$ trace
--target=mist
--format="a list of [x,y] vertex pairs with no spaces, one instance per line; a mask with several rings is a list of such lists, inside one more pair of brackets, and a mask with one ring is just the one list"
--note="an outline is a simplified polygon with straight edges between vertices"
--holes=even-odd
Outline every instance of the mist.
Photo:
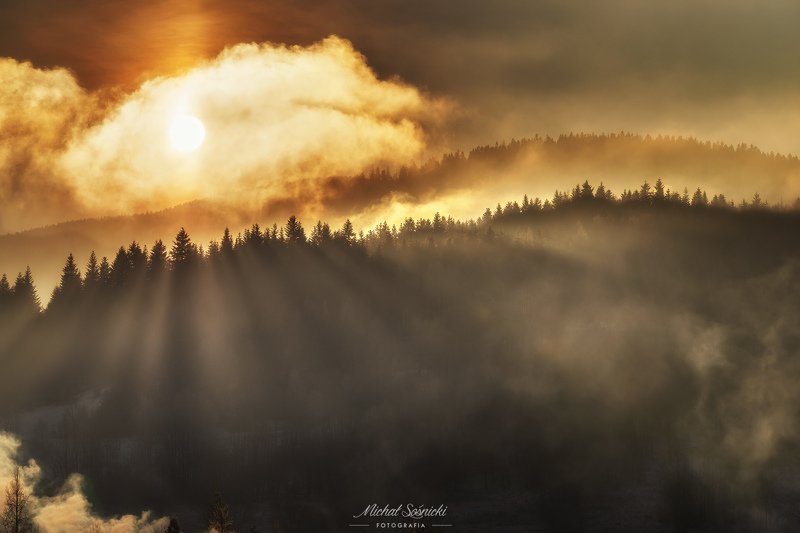
[[[6,413],[27,413],[17,427],[31,453],[57,472],[80,471],[97,486],[96,505],[111,515],[148,507],[159,516],[178,516],[186,529],[201,529],[205,504],[217,490],[226,498],[240,527],[346,530],[347,519],[374,500],[446,503],[454,523],[468,530],[522,527],[556,531],[627,529],[656,532],[665,529],[783,531],[796,525],[791,503],[795,498],[793,450],[797,442],[796,392],[798,311],[797,212],[751,204],[738,210],[724,203],[640,194],[613,201],[587,193],[588,185],[546,204],[516,200],[480,219],[460,221],[441,216],[374,228],[359,239],[344,227],[300,227],[294,218],[276,229],[252,227],[239,239],[219,238],[204,257],[184,238],[174,239],[171,268],[147,266],[133,245],[115,259],[110,279],[79,293],[69,275],[43,315],[5,321],[3,403]],[[49,405],[73,405],[56,424],[45,422],[35,411]],[[75,400],[88,394],[94,399],[83,407]]]
[[15,470],[19,469],[21,482],[24,493],[29,496],[28,504],[32,512],[34,523],[42,533],[55,533],[67,531],[91,531],[99,533],[154,533],[162,531],[167,525],[167,519],[152,519],[146,511],[139,516],[128,515],[107,519],[99,518],[94,513],[82,487],[83,479],[79,474],[71,474],[60,488],[53,491],[52,495],[42,495],[38,490],[43,478],[43,471],[33,458],[22,464],[18,463],[21,443],[15,436],[5,433],[0,433],[0,486],[7,487],[11,481]]

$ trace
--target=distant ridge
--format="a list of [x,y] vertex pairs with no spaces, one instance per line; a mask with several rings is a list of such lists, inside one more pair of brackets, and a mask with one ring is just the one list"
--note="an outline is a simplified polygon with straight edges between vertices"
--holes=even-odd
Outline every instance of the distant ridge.
[[[527,194],[531,197],[552,198],[553,193],[589,179],[595,185],[601,182],[615,193],[638,186],[646,179],[653,183],[659,176],[674,192],[704,187],[711,195],[721,192],[736,204],[758,192],[769,204],[792,203],[800,193],[800,160],[797,156],[763,152],[750,144],[735,146],[683,137],[639,135],[624,132],[608,134],[567,134],[556,137],[540,136],[475,147],[467,153],[455,151],[416,167],[402,168],[395,172],[379,169],[353,177],[334,176],[323,180],[294,183],[290,190],[268,199],[259,210],[247,210],[213,200],[197,200],[160,211],[131,215],[75,220],[0,236],[0,271],[13,276],[30,264],[44,295],[48,294],[66,254],[74,253],[81,266],[92,249],[100,256],[113,254],[121,242],[136,241],[149,247],[156,238],[169,239],[184,225],[198,244],[219,236],[220,228],[229,227],[234,233],[254,222],[266,225],[282,221],[290,214],[297,214],[309,226],[321,218],[334,222],[352,216],[358,225],[373,224],[388,216],[392,202],[400,201],[406,206],[420,206],[420,215],[431,217],[436,209],[460,218],[478,218],[486,207]],[[448,207],[425,207],[435,200]],[[448,201],[457,194],[458,202]]]

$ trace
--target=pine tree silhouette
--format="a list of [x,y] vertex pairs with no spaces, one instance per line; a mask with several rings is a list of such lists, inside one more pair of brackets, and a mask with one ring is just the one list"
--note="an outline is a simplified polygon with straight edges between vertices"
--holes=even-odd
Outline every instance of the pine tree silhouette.
[[90,291],[96,290],[100,284],[100,269],[95,252],[92,251],[88,260],[84,277],[84,281],[83,283],[85,290]]
[[170,253],[170,259],[174,269],[179,270],[188,266],[193,260],[196,253],[196,249],[185,229],[182,227],[176,235]]
[[159,239],[154,243],[149,256],[147,265],[148,275],[151,279],[156,278],[162,275],[167,271],[169,263],[166,248],[162,240]]
[[288,220],[285,228],[286,240],[287,244],[296,245],[304,244],[306,241],[305,231],[301,224],[293,214]]
[[29,318],[41,312],[41,303],[35,287],[30,267],[27,267],[24,274],[20,273],[16,278],[13,290],[13,305],[15,310],[20,316]]
[[346,244],[352,244],[355,240],[355,234],[354,229],[352,223],[349,218],[345,220],[342,228],[339,233],[339,238]]
[[225,256],[230,256],[233,251],[233,241],[229,230],[226,226],[220,244],[220,249],[221,253]]

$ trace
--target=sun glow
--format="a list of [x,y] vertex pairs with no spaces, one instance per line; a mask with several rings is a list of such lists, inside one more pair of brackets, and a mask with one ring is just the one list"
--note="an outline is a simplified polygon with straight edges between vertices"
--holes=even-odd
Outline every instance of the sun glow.
[[169,135],[172,146],[176,151],[183,152],[190,152],[196,150],[203,143],[206,134],[204,124],[197,118],[190,115],[181,115],[172,120],[169,130]]

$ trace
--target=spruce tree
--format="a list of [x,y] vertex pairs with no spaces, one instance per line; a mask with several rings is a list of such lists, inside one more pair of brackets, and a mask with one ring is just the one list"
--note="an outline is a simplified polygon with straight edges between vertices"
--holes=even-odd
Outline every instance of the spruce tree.
[[82,285],[81,276],[73,255],[71,252],[68,256],[62,271],[59,287],[63,295],[71,297],[79,293]]
[[355,240],[355,234],[354,229],[352,223],[349,218],[346,219],[340,232],[340,237],[342,241],[346,244],[352,244]]
[[112,272],[107,257],[104,256],[101,261],[99,269],[99,283],[101,288],[106,288],[110,287],[112,280]]
[[653,197],[656,202],[663,202],[665,198],[665,191],[663,181],[659,176],[655,184],[655,192]]
[[149,256],[147,268],[149,277],[155,278],[163,274],[167,270],[168,264],[168,260],[166,248],[162,240],[159,239],[154,243]]
[[94,290],[100,285],[100,270],[95,252],[92,251],[88,260],[84,277],[83,287],[87,290]]
[[285,229],[286,240],[288,244],[297,245],[306,243],[306,238],[305,231],[301,224],[293,214],[288,220]]
[[183,268],[189,265],[196,253],[195,247],[184,227],[181,227],[174,240],[170,253],[170,259],[174,268],[179,269]]
[[220,250],[223,255],[228,256],[232,254],[233,250],[233,241],[230,232],[229,228],[226,227],[223,234],[220,244]]
[[13,290],[13,303],[15,310],[23,316],[29,317],[38,314],[41,310],[41,303],[35,287],[30,267],[27,267],[24,274],[20,273],[16,278]]

